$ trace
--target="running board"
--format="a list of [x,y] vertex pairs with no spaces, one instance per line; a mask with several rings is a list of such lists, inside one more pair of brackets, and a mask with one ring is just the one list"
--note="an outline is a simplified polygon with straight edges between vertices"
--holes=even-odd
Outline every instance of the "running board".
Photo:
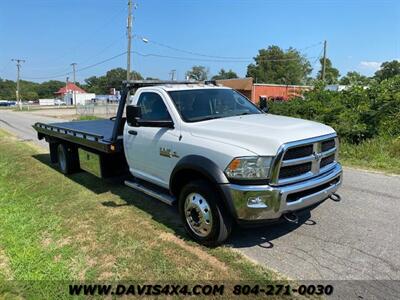
[[146,186],[145,185],[130,181],[125,181],[125,185],[134,189],[141,192],[145,193],[145,194],[165,203],[172,206],[176,200],[175,197],[157,190],[157,189]]

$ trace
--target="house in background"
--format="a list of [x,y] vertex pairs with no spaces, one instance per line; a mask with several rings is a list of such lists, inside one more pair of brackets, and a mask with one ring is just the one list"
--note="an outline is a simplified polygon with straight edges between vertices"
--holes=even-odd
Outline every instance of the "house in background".
[[88,93],[84,90],[76,85],[76,84],[69,82],[65,85],[65,86],[59,89],[55,94],[57,98],[63,100],[66,104],[67,105],[82,105],[86,104],[91,101],[97,96],[93,93]]
[[68,82],[65,86],[60,88],[57,92],[54,93],[57,97],[61,99],[69,92],[82,93],[86,93],[86,91],[79,87],[75,84],[71,82]]
[[347,88],[349,87],[345,85],[333,84],[331,85],[327,85],[325,86],[325,90],[339,92],[345,90],[349,89]]
[[270,84],[266,84],[254,83],[253,78],[248,78],[233,79],[221,80],[217,80],[217,83],[234,89],[241,93],[250,99],[254,103],[258,103],[262,97],[263,98],[273,101],[287,101],[293,98],[297,97],[301,97],[304,92],[312,89],[312,86],[298,85],[290,85]]

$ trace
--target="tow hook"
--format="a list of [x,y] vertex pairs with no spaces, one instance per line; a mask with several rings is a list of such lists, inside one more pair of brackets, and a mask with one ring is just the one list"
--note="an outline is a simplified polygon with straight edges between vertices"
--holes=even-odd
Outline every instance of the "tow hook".
[[291,212],[284,214],[283,217],[287,222],[291,223],[298,224],[299,220],[298,216],[294,213],[292,212]]
[[329,197],[329,198],[334,201],[336,202],[340,202],[341,200],[341,196],[339,194],[335,193],[333,194]]

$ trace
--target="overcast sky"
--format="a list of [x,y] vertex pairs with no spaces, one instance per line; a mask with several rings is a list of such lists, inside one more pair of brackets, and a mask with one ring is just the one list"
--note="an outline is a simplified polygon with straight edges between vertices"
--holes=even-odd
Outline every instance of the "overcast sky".
[[[322,51],[322,40],[328,40],[328,56],[343,76],[347,71],[354,70],[370,76],[377,70],[381,62],[400,58],[400,1],[321,1],[213,0],[137,0],[133,32],[137,37],[133,41],[133,68],[146,76],[168,79],[170,70],[177,69],[178,79],[183,79],[185,71],[195,64],[207,66],[214,75],[220,68],[231,69],[243,77],[246,73],[246,68],[259,49],[274,44],[284,48],[294,47],[306,54],[315,69],[319,68],[318,59]],[[86,68],[76,74],[79,81],[93,75],[101,75],[113,67],[126,67],[126,28],[127,0],[0,0],[0,78],[14,79],[16,71],[12,58],[21,58],[26,60],[22,68],[22,78],[40,82],[51,79],[65,80],[66,74],[71,71],[70,63],[77,62],[77,69]],[[145,43],[140,37],[145,37],[149,42]]]

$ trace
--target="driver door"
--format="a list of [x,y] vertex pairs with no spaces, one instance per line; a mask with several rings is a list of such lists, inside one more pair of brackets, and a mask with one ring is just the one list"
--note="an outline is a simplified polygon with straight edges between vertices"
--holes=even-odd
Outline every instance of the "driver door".
[[[171,170],[176,163],[177,158],[165,155],[166,149],[172,149],[172,145],[179,139],[179,131],[176,125],[172,128],[146,127],[140,127],[125,125],[124,146],[126,155],[131,173],[137,177],[162,186],[167,188],[169,184],[169,179]],[[142,116],[141,119],[148,121],[165,121],[172,120],[171,115],[165,103],[162,95],[156,92],[143,91],[139,96],[136,105],[141,107]]]

